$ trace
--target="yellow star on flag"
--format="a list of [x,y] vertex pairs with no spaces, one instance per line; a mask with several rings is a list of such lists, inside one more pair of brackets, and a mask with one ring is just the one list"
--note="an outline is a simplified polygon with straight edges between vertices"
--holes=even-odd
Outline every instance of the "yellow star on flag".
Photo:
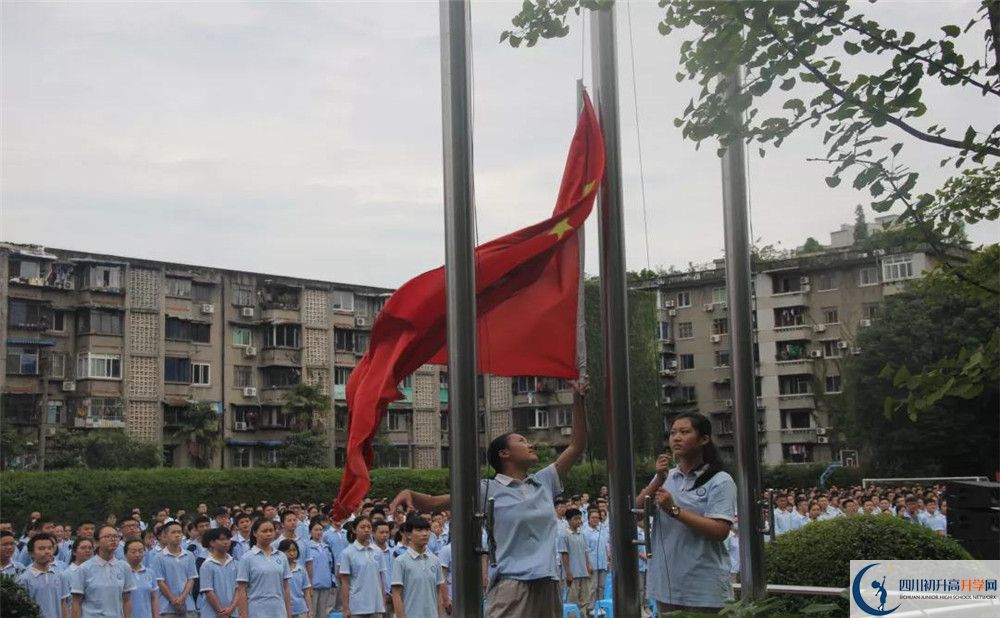
[[550,231],[549,234],[553,234],[557,236],[557,240],[561,240],[562,235],[569,231],[573,230],[573,227],[569,224],[568,217],[566,217],[558,222]]
[[588,183],[584,186],[582,195],[583,197],[587,196],[591,192],[592,192],[595,186],[597,181],[595,180]]

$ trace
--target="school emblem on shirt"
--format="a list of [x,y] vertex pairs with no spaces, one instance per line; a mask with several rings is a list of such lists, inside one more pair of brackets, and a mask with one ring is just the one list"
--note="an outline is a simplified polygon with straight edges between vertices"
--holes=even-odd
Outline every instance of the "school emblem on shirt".
[[703,487],[699,487],[696,491],[696,495],[699,497],[703,497],[705,496],[707,492],[705,488]]

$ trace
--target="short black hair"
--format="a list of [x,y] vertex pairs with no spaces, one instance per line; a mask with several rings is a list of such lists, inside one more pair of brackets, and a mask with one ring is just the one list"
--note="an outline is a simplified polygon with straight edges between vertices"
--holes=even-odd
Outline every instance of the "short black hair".
[[213,541],[223,538],[232,539],[232,533],[227,529],[223,527],[219,527],[206,531],[201,540],[202,547],[210,548]]
[[377,530],[381,525],[387,528],[391,531],[392,527],[392,523],[386,520],[381,520],[376,522],[373,527],[373,531],[377,531]]
[[582,516],[582,510],[575,508],[570,508],[566,510],[565,515],[566,520],[568,521],[577,516]]
[[211,523],[211,519],[206,515],[199,515],[193,519],[191,523],[196,527],[202,523]]
[[40,533],[28,539],[27,549],[29,553],[33,553],[35,548],[36,543],[41,540],[46,540],[52,543],[54,549],[55,549],[56,543],[55,538],[51,534],[45,533]]
[[245,519],[252,519],[250,515],[244,512],[236,516],[235,519],[234,523],[239,524],[239,522]]
[[7,530],[0,530],[0,538],[10,537],[14,537],[13,533],[11,531]]
[[228,515],[230,514],[228,510],[224,507],[220,507],[215,510],[214,516],[217,517],[221,516]]
[[403,526],[403,530],[408,533],[417,530],[430,530],[430,523],[421,517],[417,516],[409,516]]

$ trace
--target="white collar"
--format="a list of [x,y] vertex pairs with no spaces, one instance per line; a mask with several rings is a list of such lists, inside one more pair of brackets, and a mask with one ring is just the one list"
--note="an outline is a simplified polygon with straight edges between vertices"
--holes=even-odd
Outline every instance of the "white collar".
[[407,553],[411,558],[416,559],[424,559],[428,558],[429,550],[425,547],[424,553],[418,553],[412,548],[407,548]]
[[525,483],[531,482],[536,483],[535,479],[533,474],[528,474],[523,480],[515,479],[506,475],[502,474],[496,474],[494,479],[500,483],[505,486],[510,486],[510,484],[514,482]]
[[170,552],[169,547],[165,546],[160,550],[160,554],[164,554],[175,558],[179,558],[186,554],[190,553],[189,551],[180,546],[181,552],[178,554],[174,554]]
[[221,562],[214,557],[211,553],[205,560],[221,565],[219,566],[225,566],[229,564],[233,560],[232,556],[226,554],[226,562]]
[[372,543],[370,543],[366,546],[361,544],[358,540],[355,540],[353,544],[353,545],[356,549],[360,551],[364,551],[372,548]]
[[46,571],[42,571],[37,568],[33,562],[28,569],[36,577],[45,573],[57,573],[52,563],[49,564]]
[[134,572],[142,572],[146,571],[146,566],[142,563],[140,563],[138,569],[132,569],[131,565],[129,565],[129,568]]
[[[260,545],[256,545],[248,551],[250,552],[248,553],[255,554],[253,553],[258,553],[263,554],[264,552]],[[275,550],[270,554],[273,555],[276,553],[281,553],[276,550]]]
[[112,566],[117,563],[117,559],[112,555],[111,560],[105,560],[95,553],[92,558],[98,566],[102,566],[108,565]]

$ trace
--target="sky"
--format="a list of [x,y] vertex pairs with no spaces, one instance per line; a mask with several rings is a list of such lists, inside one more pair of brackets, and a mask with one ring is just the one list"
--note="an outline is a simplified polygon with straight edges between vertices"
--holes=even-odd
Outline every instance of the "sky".
[[[444,262],[439,17],[437,2],[101,3],[4,2],[0,7],[0,239],[68,249],[327,280],[393,287]],[[573,16],[570,36],[517,50],[497,42],[520,3],[476,1],[472,8],[475,191],[479,241],[483,242],[547,217],[553,206],[575,118],[577,78],[591,84],[589,24]],[[711,143],[697,151],[672,124],[696,91],[695,84],[675,81],[681,36],[662,37],[655,28],[663,12],[654,2],[618,6],[619,93],[628,269],[685,266],[719,257],[723,246],[720,162]],[[805,159],[823,154],[819,133],[803,132],[761,159],[752,147],[748,153],[753,237],[791,249],[810,236],[829,243],[829,232],[854,219],[854,207],[869,200],[846,182],[832,190],[823,182],[830,169]],[[935,37],[941,24],[967,22],[977,2],[889,2],[864,9],[887,23]],[[957,97],[942,88],[928,88],[929,109],[922,126],[943,122],[961,136],[969,122],[992,127],[997,112],[978,96]],[[921,188],[932,191],[952,172],[937,166],[944,154],[918,142],[906,142],[907,163],[924,173]],[[598,272],[595,223],[587,224],[587,273]],[[1000,230],[994,223],[969,230],[974,243],[997,242]]]

